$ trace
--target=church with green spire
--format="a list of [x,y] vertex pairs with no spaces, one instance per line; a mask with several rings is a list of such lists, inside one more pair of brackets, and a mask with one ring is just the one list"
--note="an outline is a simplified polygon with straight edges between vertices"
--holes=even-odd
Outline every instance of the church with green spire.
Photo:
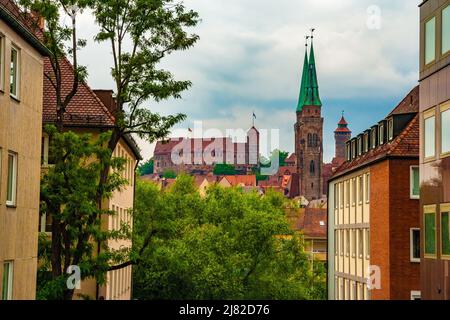
[[306,47],[302,73],[299,96],[296,112],[296,117],[297,121],[294,127],[295,133],[295,151],[297,159],[297,167],[299,179],[299,190],[300,194],[310,201],[323,198],[327,192],[324,187],[323,174],[323,119],[321,115],[322,102],[320,98],[316,67],[315,55],[313,43],[313,36],[311,36],[311,42],[308,55],[308,44]]

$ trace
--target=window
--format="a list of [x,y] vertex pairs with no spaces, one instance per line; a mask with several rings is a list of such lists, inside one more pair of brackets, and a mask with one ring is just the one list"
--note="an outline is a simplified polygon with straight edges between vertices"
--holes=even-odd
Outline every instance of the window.
[[450,204],[442,204],[441,207],[441,215],[440,213],[441,219],[441,252],[442,256],[446,258],[450,258],[450,222],[449,218],[450,214]]
[[393,139],[394,133],[394,123],[393,119],[389,119],[388,124],[388,137],[389,141]]
[[435,116],[431,116],[425,119],[424,128],[424,132],[425,158],[430,158],[435,156]]
[[356,234],[356,229],[352,229],[351,231],[352,243],[352,257],[355,257],[356,255],[357,248],[356,250],[357,243]]
[[372,149],[375,149],[376,148],[377,134],[376,130],[374,127],[371,132],[372,137],[371,140],[372,145]]
[[345,193],[344,189],[344,185],[343,181],[340,185],[340,208],[344,208],[344,201],[345,203],[344,197]]
[[379,143],[381,146],[384,142],[384,125],[382,124],[380,125],[379,126]]
[[425,63],[426,65],[434,61],[435,60],[436,50],[436,18],[434,17],[425,23],[425,53],[424,51],[425,59]]
[[336,229],[334,233],[335,235],[335,239],[334,239],[335,241],[334,246],[335,256],[337,256],[339,252],[339,231],[337,230]]
[[364,136],[364,151],[365,153],[368,152],[369,148],[369,135],[367,132]]
[[346,146],[346,160],[349,161],[351,160],[351,151],[350,144],[347,143]]
[[339,208],[339,202],[338,204],[339,198],[339,184],[335,184],[334,190],[335,188],[334,197],[334,204],[335,204],[334,208],[337,209]]
[[413,199],[419,199],[420,195],[420,184],[419,167],[417,166],[411,166],[410,169],[410,198]]
[[354,140],[351,142],[352,146],[352,157],[353,159],[356,158],[357,153],[356,152],[356,141]]
[[436,206],[432,205],[433,206],[424,206],[424,241],[425,239],[424,248],[424,256],[427,258],[436,258]]
[[449,4],[442,12],[442,55],[443,55],[447,54],[450,50],[450,6]]
[[9,261],[8,261],[3,264],[2,295],[2,300],[12,300],[13,296],[13,262]]
[[366,203],[369,203],[370,201],[370,175],[368,172],[366,175],[365,185],[366,184],[365,190],[366,194]]
[[11,53],[10,74],[10,95],[14,97],[14,98],[18,98],[19,94],[20,69],[20,65],[19,50],[14,47],[11,47]]
[[355,206],[356,202],[356,189],[357,191],[356,184],[356,179],[354,179],[356,178],[352,179],[352,205]]
[[420,229],[418,228],[411,228],[410,231],[410,261],[413,262],[420,262]]
[[315,164],[313,160],[310,162],[310,173],[313,177],[315,174]]
[[366,259],[369,259],[370,257],[370,233],[369,229],[366,229],[365,232],[365,247],[366,255]]
[[450,153],[450,104],[446,104],[448,105],[442,107],[441,110],[441,153],[443,154]]
[[347,229],[346,232],[345,236],[346,240],[346,256],[349,256],[350,254],[350,230]]
[[358,147],[358,155],[359,157],[362,153],[362,140],[360,137],[357,139]]
[[363,203],[364,187],[363,176],[359,176],[358,181],[359,179],[359,193],[358,198],[359,204],[361,204]]
[[361,258],[363,257],[364,247],[364,230],[362,229],[358,229],[358,241],[359,245],[358,246],[358,254],[359,258]]
[[7,197],[6,204],[10,206],[14,206],[16,204],[17,170],[17,154],[10,152],[8,154],[8,166],[7,187]]
[[346,207],[349,207],[350,205],[350,180],[347,180],[346,183]]
[[344,245],[345,245],[344,240],[345,240],[344,237],[344,230],[340,230],[341,234],[340,235],[340,242],[341,240],[340,244],[341,246],[340,255],[343,256],[344,254],[344,248],[345,250]]
[[421,291],[411,291],[411,300],[421,300]]

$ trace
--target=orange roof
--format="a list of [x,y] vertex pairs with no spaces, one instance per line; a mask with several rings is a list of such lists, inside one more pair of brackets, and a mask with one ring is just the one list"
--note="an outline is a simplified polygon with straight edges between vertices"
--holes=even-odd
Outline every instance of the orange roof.
[[319,238],[327,238],[327,209],[306,208],[303,214],[300,215],[295,222],[295,226],[294,227],[296,231],[302,231],[304,235],[308,237]]
[[224,176],[225,179],[233,186],[256,186],[256,176],[254,175],[235,175],[233,176]]

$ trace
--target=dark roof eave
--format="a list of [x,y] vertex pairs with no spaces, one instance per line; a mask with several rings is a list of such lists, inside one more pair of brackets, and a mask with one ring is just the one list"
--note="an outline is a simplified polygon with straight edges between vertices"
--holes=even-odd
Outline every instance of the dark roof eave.
[[50,56],[51,54],[50,50],[43,44],[25,27],[16,19],[0,4],[0,17],[13,29],[18,33],[34,48],[43,56]]
[[136,142],[133,137],[129,134],[122,135],[122,136],[124,140],[130,148],[138,160],[143,160],[142,156],[141,155],[141,151],[138,146]]

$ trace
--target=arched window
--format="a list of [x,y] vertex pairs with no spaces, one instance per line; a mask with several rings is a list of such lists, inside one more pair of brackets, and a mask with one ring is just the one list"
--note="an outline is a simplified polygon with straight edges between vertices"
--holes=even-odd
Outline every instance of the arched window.
[[310,162],[310,174],[313,175],[315,174],[315,164],[313,160]]
[[314,134],[313,137],[313,146],[316,147],[318,146],[318,138],[317,134]]

